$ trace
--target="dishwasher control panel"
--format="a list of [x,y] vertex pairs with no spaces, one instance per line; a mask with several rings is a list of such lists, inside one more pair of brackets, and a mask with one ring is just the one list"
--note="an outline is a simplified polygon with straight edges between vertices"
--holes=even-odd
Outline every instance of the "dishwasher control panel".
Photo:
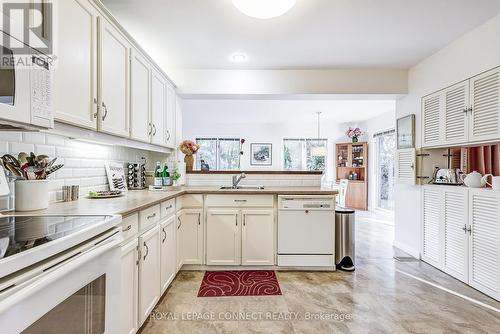
[[279,197],[279,209],[282,210],[335,210],[335,201],[334,197],[323,198],[303,197]]

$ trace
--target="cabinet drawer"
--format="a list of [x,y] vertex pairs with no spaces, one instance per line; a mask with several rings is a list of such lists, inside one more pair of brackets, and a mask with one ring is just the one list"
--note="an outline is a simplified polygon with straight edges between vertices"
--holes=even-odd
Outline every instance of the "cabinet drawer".
[[141,211],[139,215],[140,229],[142,231],[146,230],[149,227],[153,225],[159,221],[161,217],[160,212],[160,205],[156,205]]
[[193,194],[191,195],[185,195],[181,196],[176,199],[176,209],[179,210],[189,208],[199,208],[203,207],[203,195],[199,194]]
[[207,207],[257,207],[261,208],[266,207],[274,207],[274,195],[236,195],[211,195],[207,196]]
[[125,241],[126,241],[133,237],[138,235],[137,234],[139,229],[139,215],[140,214],[136,213],[122,219],[122,234]]
[[169,217],[175,214],[176,210],[176,206],[175,199],[172,199],[161,203],[161,218],[164,218]]

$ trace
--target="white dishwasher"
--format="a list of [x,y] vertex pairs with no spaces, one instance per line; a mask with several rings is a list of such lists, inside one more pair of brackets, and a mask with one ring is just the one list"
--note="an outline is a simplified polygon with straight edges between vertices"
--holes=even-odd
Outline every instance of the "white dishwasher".
[[278,215],[278,265],[283,266],[306,267],[335,267],[335,259],[334,255],[335,243],[335,196],[279,196],[278,199],[279,210]]

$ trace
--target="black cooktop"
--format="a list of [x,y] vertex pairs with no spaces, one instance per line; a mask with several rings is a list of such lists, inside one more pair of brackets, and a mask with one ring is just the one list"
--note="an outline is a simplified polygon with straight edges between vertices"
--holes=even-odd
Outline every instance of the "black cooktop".
[[93,225],[101,223],[110,216],[11,216],[0,216],[0,259],[2,259],[64,237],[87,228]]

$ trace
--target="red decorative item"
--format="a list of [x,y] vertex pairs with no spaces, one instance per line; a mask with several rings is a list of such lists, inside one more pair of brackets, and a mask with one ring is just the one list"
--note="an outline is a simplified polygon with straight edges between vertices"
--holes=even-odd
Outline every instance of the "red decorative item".
[[198,293],[198,297],[212,297],[235,296],[259,296],[282,295],[281,290],[276,275],[274,271],[222,271],[214,272],[206,271]]

